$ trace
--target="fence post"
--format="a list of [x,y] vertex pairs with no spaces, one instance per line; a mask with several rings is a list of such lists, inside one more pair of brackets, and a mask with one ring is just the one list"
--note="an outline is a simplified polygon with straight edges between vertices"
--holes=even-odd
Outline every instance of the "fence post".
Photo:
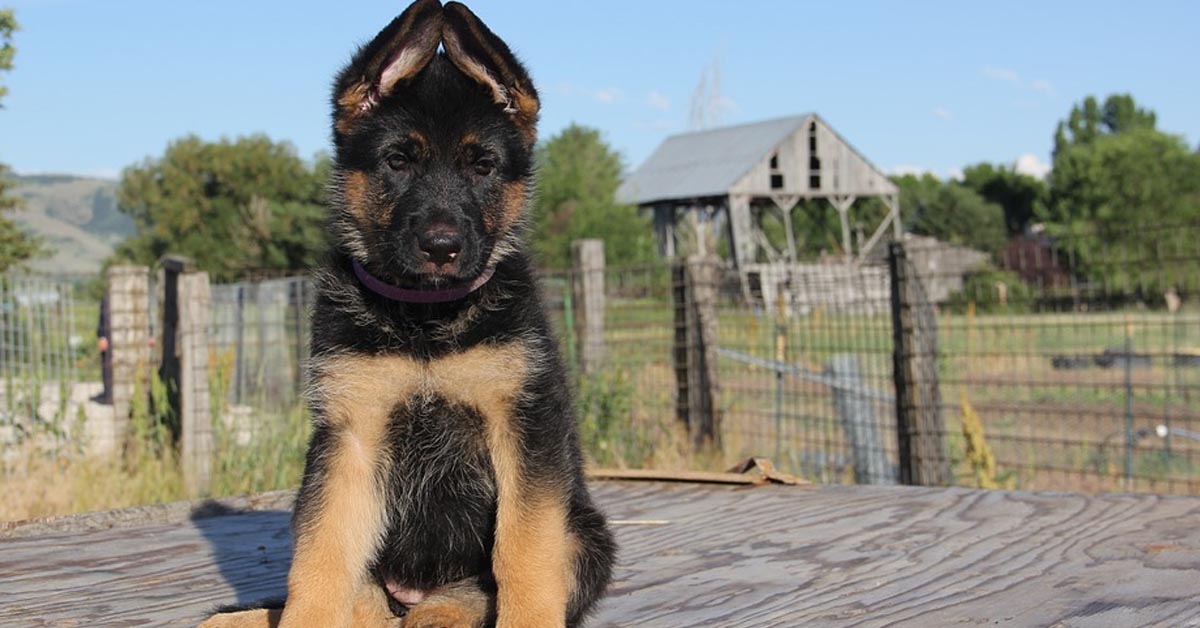
[[889,247],[889,266],[894,347],[893,372],[896,395],[896,421],[899,457],[899,480],[901,484],[932,486],[948,485],[952,479],[946,447],[937,368],[936,323],[916,275],[909,264],[902,243],[893,241]]
[[111,395],[113,410],[110,442],[103,445],[97,445],[97,450],[103,451],[109,446],[118,451],[127,433],[135,392],[143,396],[143,402],[149,398],[150,335],[149,306],[149,270],[146,266],[116,265],[107,270],[107,288],[109,315],[109,347],[112,375]]
[[158,374],[160,381],[166,385],[167,401],[170,409],[172,422],[169,426],[174,437],[179,437],[181,425],[179,375],[181,368],[180,364],[179,327],[181,301],[178,292],[179,279],[182,274],[194,270],[194,262],[185,256],[168,255],[160,259],[160,267],[158,273],[158,290],[160,307],[158,314],[160,337]]
[[673,350],[677,383],[677,416],[687,427],[695,448],[701,449],[711,445],[719,446],[720,414],[717,405],[718,378],[717,369],[716,261],[713,257],[690,256],[686,261],[674,264],[672,270],[676,330]]
[[209,392],[208,365],[209,352],[208,337],[211,302],[209,279],[206,272],[179,274],[176,286],[177,310],[176,345],[178,371],[174,380],[177,386],[179,404],[176,409],[180,420],[180,446],[185,485],[191,495],[206,494],[211,486],[213,439]]
[[605,259],[603,241],[598,238],[572,241],[573,285],[576,335],[579,343],[580,372],[586,375],[595,372],[604,359],[606,350],[604,338],[605,292]]

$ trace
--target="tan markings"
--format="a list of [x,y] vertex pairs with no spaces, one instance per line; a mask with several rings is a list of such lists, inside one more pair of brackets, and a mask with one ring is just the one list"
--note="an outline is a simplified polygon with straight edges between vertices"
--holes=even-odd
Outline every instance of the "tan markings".
[[492,208],[483,215],[485,229],[490,233],[496,235],[508,232],[519,220],[524,211],[528,198],[526,185],[522,180],[503,184],[501,201],[498,207]]
[[418,131],[413,130],[408,133],[406,137],[415,144],[417,145],[417,150],[422,156],[427,155],[429,143],[425,135]]
[[505,469],[504,479],[498,479],[499,499],[493,560],[493,569],[498,585],[497,614],[497,628],[562,627],[565,622],[573,572],[570,563],[571,544],[566,528],[566,517],[563,496],[556,492],[531,489],[512,476],[516,469]]
[[280,627],[321,626],[327,628],[343,628],[365,625],[357,619],[361,613],[359,597],[379,587],[368,579],[368,568],[386,531],[385,499],[377,480],[386,461],[379,457],[392,409],[415,391],[422,380],[420,367],[411,359],[395,357],[341,357],[323,361],[314,366],[315,394],[325,410],[321,419],[332,434],[315,514],[299,526],[292,566],[288,580],[288,597]]
[[359,589],[358,593],[355,599],[352,615],[352,625],[356,628],[400,628],[407,625],[392,613],[389,606],[386,591],[381,587],[373,584]]
[[431,385],[434,390],[454,402],[475,407],[489,421],[499,421],[507,424],[512,411],[512,405],[525,381],[528,368],[528,361],[524,347],[514,343],[505,345],[481,345],[438,359],[430,364]]
[[338,112],[335,122],[335,128],[339,135],[346,135],[353,127],[354,122],[361,116],[365,109],[369,108],[370,88],[370,83],[364,80],[354,84],[338,97]]
[[409,611],[404,620],[403,628],[476,628],[483,625],[489,609],[489,596],[472,581],[461,581],[441,588]]
[[[581,562],[583,549],[577,536],[567,531],[565,552],[566,556],[565,561],[565,572],[564,577],[567,584],[567,595],[569,600],[574,600],[578,592],[579,579],[577,569]],[[564,529],[566,525],[564,518]]]
[[369,181],[366,173],[359,171],[352,171],[346,175],[344,183],[344,195],[346,207],[351,214],[359,222],[361,227],[368,227],[371,222],[370,217],[372,213],[369,202]]
[[282,614],[282,609],[255,609],[244,611],[216,614],[201,624],[198,628],[277,628]]
[[510,92],[517,111],[518,125],[522,132],[528,145],[532,145],[536,140],[537,135],[536,128],[540,106],[539,101],[533,96],[518,88],[513,88]]
[[[358,628],[401,628],[401,620],[392,614],[383,590],[378,587],[366,587],[358,594],[352,613],[352,625]],[[198,628],[279,628],[283,609],[254,609],[240,612],[216,614],[202,624]],[[486,614],[486,597],[483,610]]]

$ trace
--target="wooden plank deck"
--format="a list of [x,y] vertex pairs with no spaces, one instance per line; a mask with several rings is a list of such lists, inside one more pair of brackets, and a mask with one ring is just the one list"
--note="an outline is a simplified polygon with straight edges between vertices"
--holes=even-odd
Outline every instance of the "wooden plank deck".
[[[781,486],[738,487],[684,483],[596,481],[595,494],[614,520],[665,520],[657,525],[618,524],[621,557],[616,580],[591,626],[687,627],[692,626],[1046,626],[1061,627],[1200,626],[1200,498],[1139,495],[1082,495],[861,486],[809,488]],[[290,551],[286,494],[272,494],[233,504],[266,509],[248,513],[217,515],[221,506],[210,506],[203,516],[189,517],[190,505],[177,505],[82,516],[48,523],[0,527],[0,623],[2,626],[106,626],[195,625],[216,605],[282,596]]]

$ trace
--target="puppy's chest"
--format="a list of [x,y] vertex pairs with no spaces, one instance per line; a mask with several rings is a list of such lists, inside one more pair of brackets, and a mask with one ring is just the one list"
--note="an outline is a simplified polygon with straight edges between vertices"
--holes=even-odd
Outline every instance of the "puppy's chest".
[[488,443],[512,433],[513,411],[524,384],[528,368],[525,350],[520,344],[511,343],[504,345],[485,345],[450,354],[434,360],[423,360],[401,355],[367,356],[345,355],[320,359],[313,364],[314,399],[319,409],[317,420],[346,435],[366,451],[394,450],[400,444],[421,449],[472,444],[486,450]]
[[[397,402],[389,414],[384,445],[398,466],[411,466],[417,464],[435,464],[468,458],[474,459],[487,453],[489,423],[509,420],[511,400],[502,395],[492,402],[483,404],[468,403],[431,385],[421,386],[410,396]],[[481,410],[480,405],[489,407],[491,418]]]

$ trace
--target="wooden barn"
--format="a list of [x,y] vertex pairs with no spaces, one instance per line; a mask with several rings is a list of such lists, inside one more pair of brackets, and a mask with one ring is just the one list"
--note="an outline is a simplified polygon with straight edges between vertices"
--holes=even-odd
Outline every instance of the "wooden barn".
[[[898,189],[886,175],[815,114],[807,114],[676,135],[667,138],[641,166],[628,177],[617,193],[621,200],[651,210],[662,254],[674,258],[677,248],[677,226],[684,221],[715,225],[722,236],[729,238],[737,267],[744,271],[758,259],[760,248],[774,261],[796,263],[797,253],[792,228],[792,211],[802,199],[827,199],[840,216],[842,252],[848,259],[861,260],[881,239],[890,224],[895,234],[901,233]],[[855,245],[848,213],[856,199],[877,196],[891,209],[882,223],[874,227],[871,235]],[[767,211],[778,212],[788,233],[784,251],[776,251],[767,240],[756,217]]]

